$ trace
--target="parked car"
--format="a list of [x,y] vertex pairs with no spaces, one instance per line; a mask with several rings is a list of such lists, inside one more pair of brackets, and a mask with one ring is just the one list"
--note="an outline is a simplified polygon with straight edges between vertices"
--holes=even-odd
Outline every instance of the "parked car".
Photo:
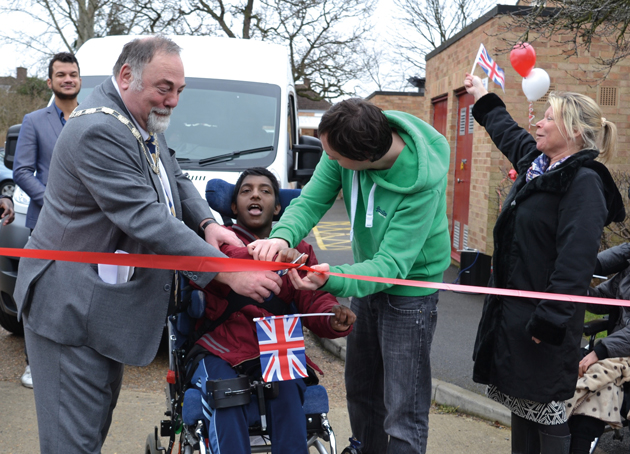
[[0,146],[0,195],[5,196],[13,196],[16,187],[13,178],[12,170],[8,169],[4,164],[4,148]]

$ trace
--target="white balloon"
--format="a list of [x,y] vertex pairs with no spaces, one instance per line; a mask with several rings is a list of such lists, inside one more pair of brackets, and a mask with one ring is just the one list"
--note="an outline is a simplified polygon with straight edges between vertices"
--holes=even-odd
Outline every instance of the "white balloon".
[[550,79],[548,73],[544,70],[540,68],[533,68],[527,77],[523,78],[522,85],[522,89],[527,98],[530,102],[534,102],[546,94],[550,86]]

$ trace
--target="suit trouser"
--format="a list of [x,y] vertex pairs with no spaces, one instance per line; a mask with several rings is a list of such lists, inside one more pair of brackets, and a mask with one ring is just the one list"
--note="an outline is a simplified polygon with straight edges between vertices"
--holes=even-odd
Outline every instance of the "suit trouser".
[[33,381],[41,452],[48,454],[99,454],[108,432],[121,387],[124,368],[123,364],[105,357],[89,347],[83,346],[78,347],[59,344],[36,334],[25,327],[25,341],[28,349]]

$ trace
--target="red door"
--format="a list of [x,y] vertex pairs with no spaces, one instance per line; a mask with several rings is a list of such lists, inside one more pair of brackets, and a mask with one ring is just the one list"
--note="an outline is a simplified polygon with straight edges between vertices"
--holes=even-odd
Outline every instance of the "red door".
[[472,109],[475,97],[463,91],[457,94],[458,102],[458,114],[455,167],[454,176],[453,209],[451,239],[452,256],[455,260],[460,261],[460,251],[468,246],[469,227],[468,223],[471,180],[471,166],[474,120],[472,116]]
[[443,96],[432,100],[433,106],[433,127],[442,135],[446,136],[447,110],[447,96]]

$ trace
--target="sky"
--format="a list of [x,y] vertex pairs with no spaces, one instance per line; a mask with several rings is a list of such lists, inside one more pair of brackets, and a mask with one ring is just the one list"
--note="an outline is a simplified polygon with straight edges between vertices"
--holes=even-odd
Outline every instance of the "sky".
[[[13,45],[2,44],[0,47],[0,76],[16,76],[16,67],[21,66],[27,67],[29,75],[38,75],[45,78],[45,70],[38,61],[41,55],[35,52],[17,48],[17,46]],[[379,21],[376,24],[376,31],[379,35],[384,36],[392,21],[392,16],[393,0],[380,0],[374,17],[379,17]],[[30,28],[34,27],[33,21],[25,18],[18,14],[2,14],[0,17],[0,28],[5,33],[10,33],[10,30],[19,29]],[[67,50],[62,46],[60,41],[58,51],[62,51]],[[39,69],[40,74],[37,73]]]
[[[29,77],[36,75],[42,77],[46,77],[46,64],[40,61],[42,55],[35,52],[17,48],[13,45],[0,45],[0,76],[16,76],[16,67],[21,66],[27,67]],[[393,19],[394,13],[394,0],[379,0],[374,16],[376,19],[374,32],[379,43],[383,43],[389,32],[395,24]],[[18,29],[31,28],[35,26],[32,19],[29,20],[18,14],[1,14],[0,19],[0,29],[5,33],[10,33],[10,30]],[[358,84],[360,95],[366,95],[379,89],[377,85],[369,82],[363,82]],[[65,50],[60,41],[58,51]],[[386,89],[400,89],[400,85],[394,88],[382,87]],[[406,90],[415,90],[410,86],[406,86]],[[385,66],[384,73],[389,69]],[[400,80],[397,85],[401,84]]]

